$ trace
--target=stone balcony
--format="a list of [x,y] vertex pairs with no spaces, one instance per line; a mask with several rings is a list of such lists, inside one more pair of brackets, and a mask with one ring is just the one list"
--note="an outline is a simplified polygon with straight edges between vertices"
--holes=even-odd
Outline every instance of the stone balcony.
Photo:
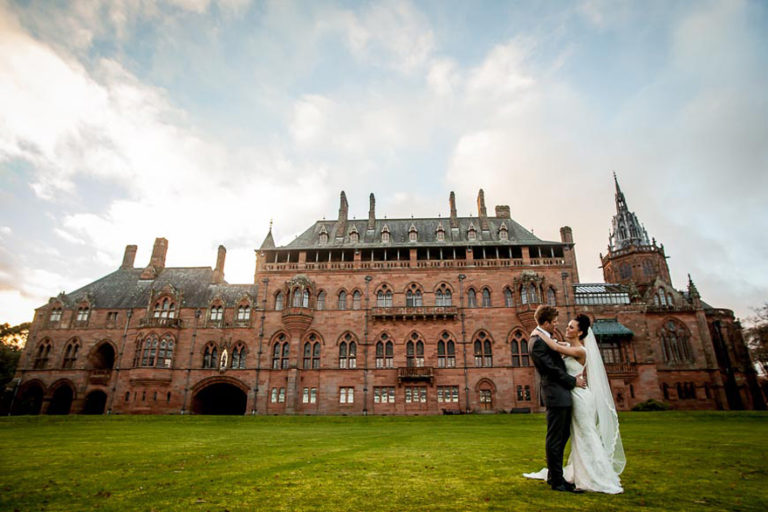
[[96,385],[106,385],[111,378],[112,374],[112,369],[100,369],[98,370],[91,370],[88,377],[89,384]]
[[458,308],[454,306],[419,306],[417,307],[375,307],[371,309],[371,314],[374,319],[383,320],[426,320],[430,319],[437,320],[454,319],[458,313]]
[[638,376],[637,363],[606,363],[605,368],[609,378],[634,378]]
[[282,318],[285,328],[293,335],[301,335],[308,329],[312,322],[314,317],[314,309],[302,307],[287,307],[282,310]]
[[401,367],[397,368],[398,385],[404,382],[428,382],[432,385],[434,378],[434,371],[433,367],[423,366],[425,367]]
[[150,317],[146,317],[139,320],[139,327],[150,327],[173,328],[182,328],[182,320],[179,318],[170,318]]

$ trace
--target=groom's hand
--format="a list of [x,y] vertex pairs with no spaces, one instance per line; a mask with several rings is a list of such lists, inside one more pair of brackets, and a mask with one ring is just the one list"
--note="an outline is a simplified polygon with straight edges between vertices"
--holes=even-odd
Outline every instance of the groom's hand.
[[586,379],[582,373],[577,376],[576,377],[576,386],[581,388],[585,388],[587,387],[587,383]]

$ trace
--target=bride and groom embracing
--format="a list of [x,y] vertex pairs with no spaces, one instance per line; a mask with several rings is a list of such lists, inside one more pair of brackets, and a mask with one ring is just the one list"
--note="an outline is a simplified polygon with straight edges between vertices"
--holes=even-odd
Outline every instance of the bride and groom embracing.
[[[551,306],[540,305],[534,315],[538,325],[531,335],[531,356],[541,379],[542,390],[547,411],[546,455],[547,467],[536,473],[523,474],[528,478],[545,479],[553,490],[569,492],[589,491],[615,494],[623,492],[619,477],[626,463],[618,425],[618,418],[604,365],[588,317],[581,314],[567,324],[565,337],[568,343],[559,343],[554,338],[554,328],[559,312]],[[571,450],[567,465],[563,467],[563,453],[570,436]]]

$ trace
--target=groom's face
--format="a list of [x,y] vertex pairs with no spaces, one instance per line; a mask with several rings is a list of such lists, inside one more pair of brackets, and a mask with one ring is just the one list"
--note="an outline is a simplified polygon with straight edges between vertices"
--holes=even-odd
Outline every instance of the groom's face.
[[557,317],[555,317],[552,321],[548,321],[543,323],[541,327],[544,329],[548,332],[554,334],[554,329],[557,321]]

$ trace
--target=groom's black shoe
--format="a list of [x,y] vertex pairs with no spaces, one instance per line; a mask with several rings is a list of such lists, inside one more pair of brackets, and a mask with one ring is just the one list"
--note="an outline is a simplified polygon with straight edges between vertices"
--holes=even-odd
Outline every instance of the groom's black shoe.
[[551,486],[552,490],[556,491],[565,492],[579,493],[583,493],[585,491],[578,489],[576,489],[574,485],[567,482],[556,485]]

